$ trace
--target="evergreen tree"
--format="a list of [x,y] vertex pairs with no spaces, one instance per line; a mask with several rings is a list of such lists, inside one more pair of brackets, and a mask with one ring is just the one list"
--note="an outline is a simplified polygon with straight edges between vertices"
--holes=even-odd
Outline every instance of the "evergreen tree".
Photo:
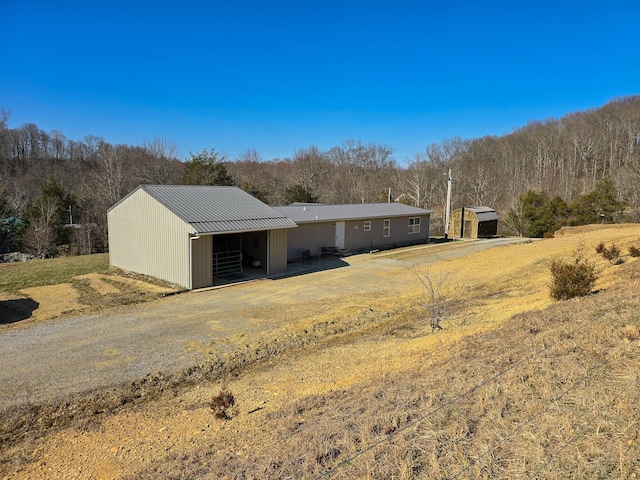
[[197,154],[190,153],[191,158],[185,162],[184,166],[183,183],[187,185],[204,185],[229,186],[233,185],[233,181],[229,175],[221,157],[212,149],[210,153],[206,148],[203,151]]
[[28,226],[24,236],[25,245],[30,252],[39,257],[45,257],[53,255],[57,252],[57,247],[61,245],[69,245],[71,231],[67,226],[69,222],[69,209],[75,208],[75,202],[71,194],[65,191],[64,187],[55,180],[51,179],[42,188],[40,196],[31,202],[27,207],[25,214]]
[[296,184],[286,189],[285,194],[285,200],[286,204],[297,203],[295,202],[308,203],[318,203],[318,197],[313,194],[310,189],[301,184]]
[[517,207],[512,208],[508,213],[507,222],[516,233],[530,237],[543,237],[545,233],[552,233],[559,229],[562,225],[566,224],[566,220],[568,213],[568,205],[561,197],[557,196],[552,199],[544,192],[537,193],[532,191],[529,191],[519,197],[517,203]]
[[614,223],[616,217],[621,214],[625,207],[625,203],[618,200],[617,188],[611,177],[606,177],[597,184],[592,192],[582,195],[575,200],[571,206],[571,225],[582,225],[600,223]]

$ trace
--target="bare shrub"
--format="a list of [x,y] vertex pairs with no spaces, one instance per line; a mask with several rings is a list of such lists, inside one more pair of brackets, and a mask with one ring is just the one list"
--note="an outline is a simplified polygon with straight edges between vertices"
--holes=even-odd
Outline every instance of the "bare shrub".
[[635,325],[627,325],[621,329],[620,332],[621,337],[626,339],[630,341],[634,341],[640,339],[640,329]]
[[[637,469],[640,407],[634,378],[640,361],[633,344],[620,334],[629,325],[638,325],[637,302],[629,301],[627,288],[610,288],[582,302],[559,302],[542,311],[524,312],[497,329],[480,331],[456,340],[443,336],[429,356],[407,357],[407,369],[372,370],[370,377],[344,387],[292,395],[258,415],[264,416],[245,431],[227,428],[201,438],[194,446],[174,447],[166,457],[160,455],[129,479],[142,480],[161,478],[323,478],[335,480],[366,478],[371,480],[429,478],[632,478]],[[637,292],[640,280],[640,262],[628,262],[628,275],[620,282]],[[315,350],[309,350],[309,361],[317,362]],[[372,337],[366,337],[366,351],[370,351]]]
[[595,253],[602,254],[606,247],[604,243],[602,242],[601,242],[596,246],[595,250],[597,252]]
[[555,260],[551,263],[550,268],[552,279],[550,287],[550,294],[553,299],[562,300],[588,295],[592,290],[597,278],[595,266],[585,259],[578,250],[574,254],[572,261]]
[[628,251],[631,257],[640,257],[640,249],[633,245],[628,248]]
[[448,308],[453,298],[451,286],[452,273],[444,271],[437,272],[428,265],[424,265],[421,267],[416,267],[415,274],[423,287],[425,294],[425,301],[418,304],[428,312],[429,323],[433,332],[437,330],[442,330],[441,321],[448,316]]
[[232,418],[231,414],[231,410],[235,403],[235,397],[227,388],[223,387],[218,395],[214,396],[208,405],[212,410],[216,418],[224,420],[228,420]]
[[621,252],[619,248],[614,244],[608,248],[604,248],[601,253],[602,257],[607,260],[614,264],[623,263],[619,261]]

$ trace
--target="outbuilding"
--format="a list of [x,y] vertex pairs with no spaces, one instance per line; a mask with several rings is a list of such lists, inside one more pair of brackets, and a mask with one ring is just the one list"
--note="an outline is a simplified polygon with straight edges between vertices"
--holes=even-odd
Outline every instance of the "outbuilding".
[[479,206],[469,206],[454,210],[451,216],[449,234],[449,238],[489,238],[497,235],[498,221],[498,216],[495,210],[489,207]]
[[287,230],[296,227],[295,222],[237,187],[165,185],[141,185],[108,210],[110,265],[127,270],[148,275],[191,289],[211,286],[218,283],[219,279],[239,274],[247,265],[262,272],[265,276],[285,272],[287,268]]
[[424,243],[429,242],[430,211],[399,203],[382,203],[331,205],[308,203],[298,203],[287,206],[273,207],[279,212],[295,222],[299,228],[287,230],[287,239],[288,257],[290,261],[301,258],[303,252],[309,251],[313,254],[321,254],[324,249],[335,248],[342,251],[359,252]]

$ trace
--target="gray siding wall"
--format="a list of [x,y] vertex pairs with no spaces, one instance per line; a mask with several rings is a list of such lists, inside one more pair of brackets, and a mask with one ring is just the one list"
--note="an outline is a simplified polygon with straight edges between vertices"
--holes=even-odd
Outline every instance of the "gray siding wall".
[[109,249],[110,265],[124,269],[152,276],[190,289],[189,246],[189,234],[193,229],[142,190],[138,190],[108,212]]
[[293,230],[297,230],[297,228],[291,228],[289,229],[281,229],[271,230],[268,232],[269,238],[268,242],[269,250],[269,257],[267,274],[269,275],[287,272],[287,255],[288,233]]
[[319,223],[311,223],[301,224],[296,228],[288,229],[288,241],[287,250],[288,260],[301,260],[303,251],[308,249],[313,253],[321,253],[321,247],[335,246],[335,222],[321,222]]
[[[347,222],[346,226],[345,241],[345,248],[350,250],[371,249],[390,247],[395,245],[399,246],[404,244],[417,243],[425,243],[429,237],[429,215],[414,216],[403,217],[390,217],[390,233],[389,237],[384,237],[383,233],[384,223],[385,219],[379,218],[375,219],[371,219],[371,231],[364,231],[364,224],[365,220],[351,221]],[[409,218],[415,218],[420,217],[420,233],[409,233]]]
[[192,251],[191,255],[192,263],[192,273],[193,279],[191,288],[196,289],[211,286],[213,285],[213,254],[212,235],[206,235],[192,241]]
[[[415,218],[415,215],[404,217],[390,217],[390,237],[383,237],[384,218],[370,219],[371,225],[371,231],[364,231],[365,220],[355,220],[345,221],[345,248],[354,251],[382,248],[407,244],[425,243],[429,240],[430,215],[419,215],[421,221],[420,232],[409,234],[409,218]],[[335,222],[301,223],[297,228],[288,230],[288,257],[290,261],[300,260],[302,251],[308,249],[313,253],[320,253],[322,247],[335,246]]]

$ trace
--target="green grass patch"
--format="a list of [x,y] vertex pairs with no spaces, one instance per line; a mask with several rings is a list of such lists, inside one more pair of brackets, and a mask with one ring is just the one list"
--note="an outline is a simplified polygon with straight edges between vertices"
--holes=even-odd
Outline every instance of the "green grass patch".
[[109,269],[109,258],[108,253],[100,254],[39,260],[33,260],[25,262],[0,264],[0,290],[12,294],[19,294],[20,290],[25,288],[60,284],[65,283],[72,283],[73,278],[79,275],[91,273],[107,273]]

